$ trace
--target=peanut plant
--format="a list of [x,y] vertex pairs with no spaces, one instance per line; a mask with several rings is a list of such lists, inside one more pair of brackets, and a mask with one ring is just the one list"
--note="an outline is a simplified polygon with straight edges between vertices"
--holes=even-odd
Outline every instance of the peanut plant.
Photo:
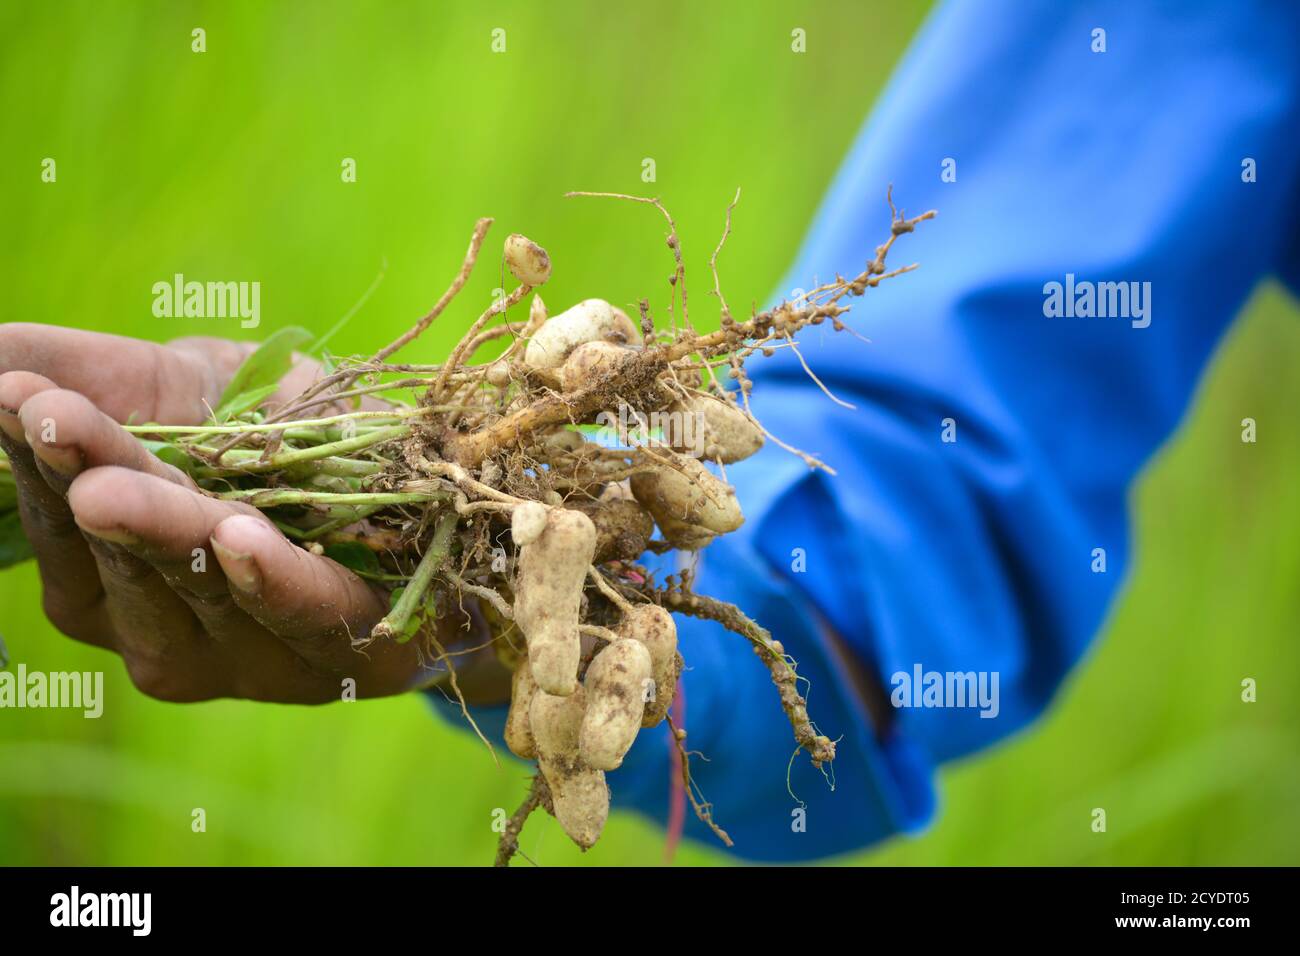
[[[427,315],[376,354],[328,363],[315,383],[291,400],[268,405],[278,380],[311,338],[302,330],[281,330],[244,363],[206,423],[194,426],[128,425],[155,454],[187,471],[210,496],[254,505],[301,547],[333,558],[390,594],[390,612],[367,633],[352,636],[358,652],[378,641],[417,641],[474,723],[456,681],[456,655],[432,624],[442,611],[472,605],[488,626],[493,652],[514,674],[504,742],[515,755],[538,764],[530,792],[501,834],[496,863],[508,864],[529,813],[541,806],[585,850],[598,840],[610,809],[606,774],[617,770],[640,730],[669,721],[685,789],[697,814],[728,846],[731,842],[691,780],[685,728],[672,725],[672,703],[682,669],[674,613],[712,619],[748,642],[769,672],[797,744],[819,768],[835,759],[835,743],[810,720],[792,657],[740,608],[693,591],[691,567],[661,579],[641,562],[646,554],[696,550],[741,526],[745,517],[724,472],[771,440],[816,469],[829,466],[769,434],[751,410],[747,360],[789,348],[825,392],[798,350],[797,334],[824,322],[844,332],[851,299],[916,266],[886,269],[893,243],[935,212],[906,219],[890,201],[891,231],[859,274],[820,285],[797,298],[739,319],[731,312],[718,278],[717,262],[731,229],[734,199],[709,265],[721,322],[715,331],[698,332],[691,321],[681,242],[672,216],[657,199],[602,193],[569,193],[645,204],[663,216],[673,264],[666,316],[661,321],[642,298],[632,315],[595,297],[552,316],[535,290],[551,277],[551,258],[540,245],[516,233],[503,242],[502,261],[519,284],[471,321],[443,363],[406,365],[393,359],[445,313],[472,274],[493,221],[478,221],[458,273]],[[592,426],[617,420],[612,441],[592,441]],[[9,542],[4,553],[24,557],[21,542]],[[477,359],[494,342],[495,358]],[[526,318],[511,312],[528,301]]]

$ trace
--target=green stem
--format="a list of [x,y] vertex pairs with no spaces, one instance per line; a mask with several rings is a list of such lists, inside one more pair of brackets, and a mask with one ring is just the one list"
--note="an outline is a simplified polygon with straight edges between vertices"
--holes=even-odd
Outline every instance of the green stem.
[[365,478],[381,473],[385,468],[385,463],[378,461],[364,460],[336,457],[331,457],[287,469],[291,474],[305,478],[315,475],[322,475],[347,478]]
[[[348,478],[365,478],[382,472],[385,466],[382,462],[341,458],[327,458],[302,464],[288,469],[297,477],[309,477],[315,475],[325,475]],[[227,467],[217,468],[205,466],[194,467],[190,474],[198,480],[236,477],[242,474],[252,473],[250,469],[233,464]],[[260,457],[260,453],[233,449],[224,456],[246,457],[254,460]]]
[[406,576],[397,574],[372,572],[356,569],[351,569],[352,573],[368,581],[384,584],[390,584],[405,585],[408,580]]
[[374,419],[378,421],[393,420],[398,421],[446,410],[433,406],[419,406],[410,408],[379,411],[360,411],[326,417],[271,423],[249,423],[237,425],[223,425],[167,426],[152,424],[122,426],[127,431],[134,434],[153,435],[177,434],[182,435],[237,434],[276,431],[341,424],[350,421]]
[[440,491],[396,493],[364,492],[349,494],[305,491],[298,489],[244,489],[217,493],[213,496],[222,500],[241,501],[258,508],[268,508],[286,505],[343,505],[360,507],[423,503],[449,500],[454,497],[450,492]]
[[453,512],[447,512],[437,519],[433,536],[414,573],[391,611],[372,629],[371,638],[375,640],[393,638],[402,643],[409,639],[407,628],[413,615],[423,606],[427,592],[438,569],[449,555],[452,536],[458,523],[458,516]]
[[340,440],[347,437],[371,433],[379,427],[385,427],[397,423],[384,421],[370,425],[355,427],[349,433],[345,434],[343,429],[337,426],[325,426],[318,428],[308,428],[286,429],[283,433],[285,443],[294,443],[310,445],[316,445]]
[[340,456],[346,456],[358,451],[402,437],[410,433],[410,426],[398,425],[374,430],[368,434],[312,447],[282,451],[265,460],[261,460],[239,467],[240,471],[247,474],[262,473],[283,470],[302,463]]

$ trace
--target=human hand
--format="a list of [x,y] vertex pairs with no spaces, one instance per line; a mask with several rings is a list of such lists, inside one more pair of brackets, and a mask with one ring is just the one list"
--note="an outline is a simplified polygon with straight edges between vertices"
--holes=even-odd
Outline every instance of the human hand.
[[[176,425],[201,423],[253,345],[210,338],[188,338],[164,345],[70,329],[12,322],[0,328],[0,444],[11,460],[21,519],[40,569],[45,613],[63,634],[120,654],[135,685],[147,695],[174,702],[230,697],[291,703],[315,703],[341,699],[345,679],[354,678],[358,698],[395,694],[429,683],[438,673],[422,665],[417,643],[379,642],[358,653],[350,638],[366,635],[388,609],[386,597],[340,564],[296,547],[256,508],[203,495],[185,473],[157,459],[118,424],[130,420]],[[468,699],[501,695],[495,662],[461,658],[460,685]],[[293,397],[315,379],[316,366],[304,361],[283,380],[279,398]],[[466,620],[441,619],[449,645]]]

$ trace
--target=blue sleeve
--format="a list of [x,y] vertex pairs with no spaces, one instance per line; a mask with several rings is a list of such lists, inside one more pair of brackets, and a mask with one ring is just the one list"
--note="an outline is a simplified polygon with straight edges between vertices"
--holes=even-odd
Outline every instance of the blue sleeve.
[[[1296,280],[1300,172],[1294,134],[1300,127],[1300,6],[1293,3],[1039,3],[964,0],[941,5],[918,37],[832,186],[781,296],[837,273],[855,276],[887,231],[886,185],[911,215],[933,206],[941,215],[897,243],[890,262],[923,266],[856,299],[851,322],[872,344],[819,326],[800,340],[809,364],[851,411],[826,399],[787,350],[753,365],[755,411],[773,433],[829,462],[837,476],[812,471],[773,444],[728,472],[748,515],[745,527],[703,552],[697,589],[738,604],[782,641],[809,682],[809,709],[823,732],[840,740],[832,782],[799,757],[767,672],[742,640],[703,622],[680,619],[689,743],[709,759],[692,762],[699,785],[743,858],[792,861],[846,852],[924,824],[934,814],[933,768],[1005,737],[1039,715],[1098,630],[1130,560],[1126,495],[1139,470],[1176,426],[1219,339],[1257,282],[1270,274]],[[886,727],[874,729],[821,632],[829,625],[889,694],[899,673],[997,675],[995,706],[896,706]],[[663,821],[668,808],[668,735],[643,733],[623,768],[609,776],[616,802]],[[1085,317],[1086,288],[1124,282],[1128,304],[1114,286]],[[1051,282],[1075,292],[1072,307],[1052,316]],[[692,817],[687,835],[713,839]]]

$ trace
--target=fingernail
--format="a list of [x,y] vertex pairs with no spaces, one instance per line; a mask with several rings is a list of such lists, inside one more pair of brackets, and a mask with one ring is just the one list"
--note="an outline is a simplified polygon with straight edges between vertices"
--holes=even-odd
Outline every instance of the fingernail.
[[255,595],[260,594],[262,587],[262,579],[260,569],[251,555],[237,552],[223,545],[214,538],[209,539],[217,558],[231,585],[248,594]]
[[66,477],[73,478],[80,474],[84,466],[84,461],[79,448],[64,448],[36,441],[27,435],[27,441],[38,459],[49,468]]
[[13,441],[26,444],[26,436],[17,412],[5,406],[0,406],[0,430]]

